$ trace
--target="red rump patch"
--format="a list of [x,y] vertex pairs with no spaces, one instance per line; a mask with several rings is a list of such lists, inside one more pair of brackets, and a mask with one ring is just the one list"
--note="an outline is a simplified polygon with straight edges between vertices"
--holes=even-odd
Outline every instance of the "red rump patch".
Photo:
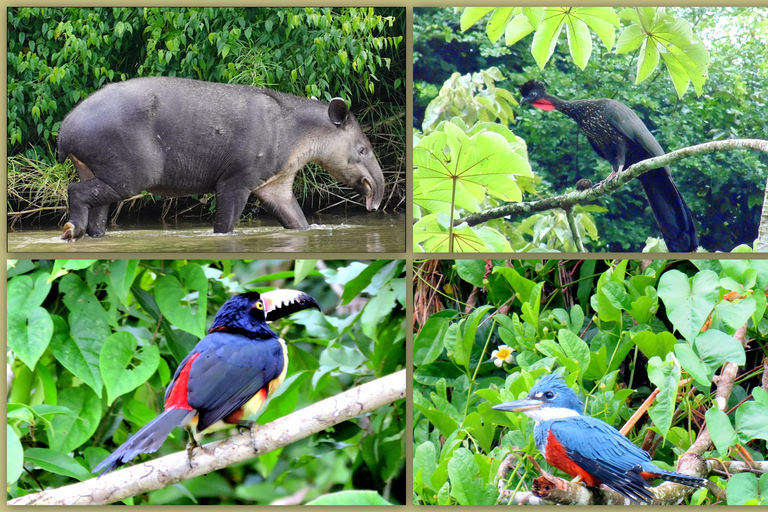
[[534,107],[547,111],[555,110],[555,106],[548,100],[537,100],[531,103]]
[[655,479],[660,477],[660,474],[656,473],[646,472],[640,472],[640,474],[643,478],[647,480],[650,479]]
[[563,471],[573,477],[580,476],[587,486],[592,487],[598,487],[601,482],[591,474],[587,472],[569,458],[564,447],[557,439],[554,434],[550,430],[547,439],[545,458],[549,464]]
[[165,403],[165,408],[166,410],[182,408],[183,409],[192,410],[192,408],[188,403],[187,399],[188,391],[188,384],[189,372],[194,361],[201,354],[197,353],[192,356],[181,371],[174,385],[174,386]]

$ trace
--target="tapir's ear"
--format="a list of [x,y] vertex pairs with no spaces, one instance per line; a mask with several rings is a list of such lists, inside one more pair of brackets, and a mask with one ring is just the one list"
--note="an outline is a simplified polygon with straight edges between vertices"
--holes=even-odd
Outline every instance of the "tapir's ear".
[[349,113],[348,107],[345,101],[341,98],[336,97],[332,99],[329,105],[328,112],[329,117],[332,122],[337,126],[342,124],[346,119]]

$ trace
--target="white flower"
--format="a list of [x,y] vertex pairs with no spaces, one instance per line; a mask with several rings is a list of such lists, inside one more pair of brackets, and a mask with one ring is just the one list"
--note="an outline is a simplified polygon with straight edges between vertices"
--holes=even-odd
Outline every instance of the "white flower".
[[497,350],[494,350],[490,356],[494,359],[494,363],[497,367],[501,367],[504,362],[510,363],[510,364],[514,362],[514,359],[512,349],[506,345],[500,345]]

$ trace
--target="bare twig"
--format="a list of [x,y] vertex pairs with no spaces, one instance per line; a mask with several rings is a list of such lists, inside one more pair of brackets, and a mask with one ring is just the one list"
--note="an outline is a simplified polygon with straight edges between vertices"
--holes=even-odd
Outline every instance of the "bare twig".
[[45,504],[50,505],[95,505],[111,503],[190,479],[273,451],[347,420],[366,413],[405,397],[406,391],[406,371],[401,371],[362,385],[283,417],[258,428],[254,436],[258,454],[254,453],[249,432],[205,445],[202,450],[195,449],[191,468],[185,450],[155,460],[116,471],[99,478],[95,478],[72,485],[28,495],[9,501],[9,505]]

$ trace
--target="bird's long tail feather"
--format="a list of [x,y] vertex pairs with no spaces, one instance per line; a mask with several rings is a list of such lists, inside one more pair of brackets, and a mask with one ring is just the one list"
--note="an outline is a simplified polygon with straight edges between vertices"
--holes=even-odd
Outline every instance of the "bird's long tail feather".
[[171,409],[163,412],[156,418],[142,428],[95,468],[92,473],[101,472],[102,475],[111,471],[128,462],[142,453],[151,453],[157,451],[175,427],[184,425],[190,421],[195,414],[195,410],[179,409]]
[[656,478],[663,480],[681,484],[691,487],[703,487],[708,483],[707,479],[700,477],[687,475],[671,471],[665,470],[651,463],[647,463],[642,465],[642,471]]
[[642,184],[658,226],[670,252],[695,252],[698,246],[698,240],[692,214],[682,195],[672,179],[668,168],[659,168],[645,173],[638,178]]

